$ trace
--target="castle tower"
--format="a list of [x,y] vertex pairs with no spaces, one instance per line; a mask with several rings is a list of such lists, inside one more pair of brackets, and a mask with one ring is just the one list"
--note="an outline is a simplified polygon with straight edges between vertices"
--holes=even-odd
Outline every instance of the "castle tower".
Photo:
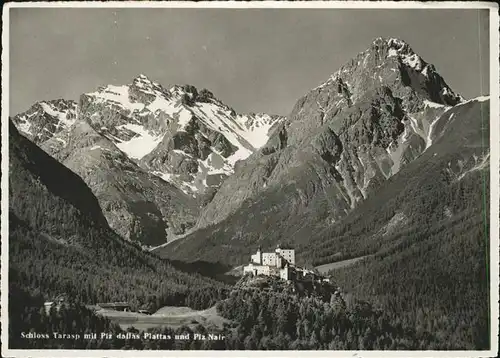
[[262,252],[260,244],[257,250],[256,254],[252,255],[251,256],[251,262],[255,263],[256,264],[261,265],[262,263]]

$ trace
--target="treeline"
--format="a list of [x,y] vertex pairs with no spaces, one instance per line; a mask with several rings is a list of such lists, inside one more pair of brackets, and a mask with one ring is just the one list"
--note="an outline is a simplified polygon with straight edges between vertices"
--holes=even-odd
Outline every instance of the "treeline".
[[[421,232],[445,225],[450,227],[480,212],[487,215],[489,195],[488,170],[469,173],[459,180],[444,169],[441,163],[414,167],[412,162],[408,171],[388,181],[387,185],[374,196],[370,197],[353,212],[342,220],[338,224],[315,233],[308,244],[300,244],[296,247],[304,254],[298,259],[316,266],[323,264],[371,254],[395,246],[400,245],[402,241],[415,242],[414,238]],[[457,162],[459,158],[451,156],[443,161],[452,163]],[[429,174],[423,177],[416,174],[420,171],[425,171]],[[387,224],[393,221],[393,229]],[[460,234],[457,229],[455,234]],[[401,221],[396,220],[399,216]]]
[[[194,333],[204,334],[213,333],[219,333],[230,336],[227,328],[210,330],[199,324],[193,328],[185,326],[174,329],[170,328],[151,328],[146,331],[151,333],[169,335],[173,339],[143,339],[142,333],[132,327],[126,330],[121,329],[119,325],[113,323],[107,318],[97,315],[93,311],[78,303],[68,302],[57,309],[53,308],[47,313],[43,305],[45,299],[39,295],[33,295],[14,284],[9,291],[9,349],[16,349],[164,349],[225,349],[224,341],[194,340]],[[124,334],[132,332],[142,338],[120,338],[118,334]],[[174,335],[189,334],[189,340],[176,340]],[[96,334],[96,339],[85,339],[84,334]],[[111,336],[101,337],[101,333],[110,334]],[[67,334],[70,338],[61,338]],[[53,333],[57,333],[57,337],[54,337]]]
[[[58,310],[53,308],[50,312],[46,312],[44,306],[44,298],[40,295],[34,295],[21,288],[17,283],[11,283],[9,290],[9,349],[87,349],[96,348],[103,342],[89,340],[55,339],[52,333],[67,334],[79,334],[83,337],[84,333],[105,332],[121,332],[120,327],[112,323],[106,318],[97,315],[82,305],[74,303],[64,305]],[[30,334],[36,338],[28,338]]]
[[333,274],[341,286],[361,298],[368,299],[382,307],[390,318],[412,327],[418,332],[426,330],[433,332],[440,338],[444,349],[486,349],[490,346],[489,337],[489,281],[486,261],[487,255],[482,214],[477,214],[470,217],[463,217],[462,222],[432,230],[423,230],[412,236],[414,243],[404,242],[399,246],[369,258],[354,266],[335,270]]
[[169,263],[139,249],[130,248],[126,250],[119,246],[112,251],[102,250],[96,245],[95,250],[85,250],[78,246],[56,241],[45,236],[34,232],[15,216],[11,214],[9,248],[10,263],[9,281],[17,283],[33,294],[43,296],[48,300],[62,293],[74,301],[89,304],[101,302],[126,301],[135,309],[143,308],[155,311],[159,308],[166,305],[182,306],[187,305],[195,309],[208,308],[227,294],[227,286],[220,282],[192,273],[186,273],[178,270]]
[[[198,324],[193,327],[165,328],[152,328],[145,331],[149,333],[170,336],[170,339],[144,338],[144,332],[140,332],[132,327],[125,330],[77,303],[69,303],[58,310],[52,309],[49,314],[45,314],[42,296],[34,296],[14,286],[10,292],[9,323],[9,348],[34,349],[38,348],[51,349],[126,349],[197,350],[201,349],[260,350],[303,350],[422,349],[433,347],[434,337],[426,332],[418,334],[400,324],[393,325],[382,311],[374,309],[368,302],[345,302],[341,297],[335,296],[328,302],[316,297],[302,297],[284,292],[264,291],[257,289],[243,289],[233,291],[227,299],[221,301],[217,306],[218,313],[233,322],[224,324],[222,328],[208,327]],[[75,339],[57,339],[52,336],[52,331],[61,334],[80,335]],[[222,336],[220,340],[194,339],[195,332],[208,338],[209,334]],[[38,339],[21,338],[29,332],[40,335]],[[84,339],[84,333],[97,333],[97,339]],[[120,338],[118,334],[134,333],[137,337]],[[100,337],[101,332],[113,334],[109,339]],[[176,339],[175,335],[188,335],[188,339]]]
[[316,350],[320,349],[337,350],[346,350],[429,349],[435,341],[434,337],[428,332],[417,333],[401,324],[393,324],[383,311],[374,309],[368,302],[346,302],[341,298],[333,298],[329,304],[315,297],[298,298],[300,297],[279,292],[252,290],[239,290],[232,293],[228,299],[223,301],[217,306],[222,316],[237,322],[236,336],[241,338],[238,347],[242,349],[299,349]]
[[[381,191],[376,198],[367,200],[356,214],[348,217],[332,230],[324,233],[332,239],[312,243],[304,252],[315,264],[325,263],[369,254],[373,255],[353,265],[331,272],[341,287],[362,299],[367,299],[381,307],[392,320],[401,322],[419,332],[424,330],[434,332],[441,342],[444,349],[486,349],[490,348],[488,263],[489,259],[489,172],[487,168],[468,173],[461,178],[437,164],[428,164],[425,169],[430,175],[423,180],[412,172],[401,181],[393,181],[394,189],[404,185],[399,195],[391,196],[389,190]],[[386,232],[387,224],[394,216],[402,214],[403,220]],[[451,169],[458,159],[453,155],[444,158],[451,163]]]

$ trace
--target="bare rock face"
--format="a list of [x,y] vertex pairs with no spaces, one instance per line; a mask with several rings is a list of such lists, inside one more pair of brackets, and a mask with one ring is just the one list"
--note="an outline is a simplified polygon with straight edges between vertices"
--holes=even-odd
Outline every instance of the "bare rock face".
[[74,124],[76,120],[77,106],[76,102],[68,100],[59,99],[57,100],[37,102],[27,111],[17,115],[12,118],[13,123],[24,136],[36,143],[42,143],[61,131]]
[[298,192],[299,206],[288,205],[294,212],[304,210],[313,202],[328,194],[327,204],[318,215],[327,216],[333,221],[337,220],[355,207],[382,183],[418,156],[431,145],[435,120],[446,110],[463,100],[451,90],[433,66],[414,53],[408,44],[401,40],[377,38],[369,47],[342,67],[323,83],[298,100],[287,120],[276,129],[266,145],[237,168],[236,173],[225,181],[210,203],[203,211],[198,222],[198,227],[204,227],[221,221],[236,211],[245,202],[249,203],[258,196],[287,187],[293,192]]
[[[101,228],[107,228],[107,223],[96,198],[80,177],[66,168],[48,155],[18,131],[13,122],[9,120],[9,212],[37,229],[44,227],[44,233],[60,239],[68,240],[75,233],[74,229],[80,225]],[[61,220],[67,220],[66,225],[61,226]],[[61,236],[61,231],[68,235]]]
[[[456,227],[456,238],[460,237],[464,218],[470,221],[470,212],[483,216],[484,202],[483,190],[487,190],[490,152],[487,140],[489,133],[488,123],[489,103],[488,97],[478,97],[458,104],[448,109],[432,123],[432,130],[427,143],[420,137],[409,145],[413,148],[407,155],[408,164],[404,164],[396,174],[385,180],[380,170],[372,169],[376,174],[370,181],[366,189],[367,199],[362,202],[357,202],[354,209],[349,208],[349,191],[353,196],[354,188],[362,187],[356,177],[348,184],[343,176],[344,168],[339,169],[340,176],[329,182],[328,167],[321,164],[323,159],[312,155],[301,165],[288,170],[289,180],[251,197],[247,198],[236,211],[218,223],[201,228],[187,236],[155,251],[159,256],[179,260],[198,260],[218,262],[235,266],[248,263],[249,254],[258,246],[263,246],[264,250],[271,249],[278,243],[292,245],[301,253],[298,260],[311,265],[340,261],[344,258],[360,257],[375,252],[386,252],[386,248],[400,247],[401,237],[409,243],[408,250],[412,253],[398,258],[404,260],[413,254],[415,248],[421,245],[425,253],[429,252],[426,240],[413,243],[414,236],[410,236],[413,230],[426,230],[429,220],[443,227]],[[285,147],[280,157],[276,157],[277,151],[267,155],[267,162],[261,161],[258,169],[252,173],[270,176],[264,169],[278,168],[275,164],[278,160],[287,163],[282,157],[294,158]],[[441,241],[441,231],[436,231],[436,241]],[[348,164],[350,159],[341,158],[339,162]],[[253,172],[243,167],[247,175]],[[273,149],[278,146],[277,141],[273,144]],[[360,189],[357,195],[365,195]],[[374,164],[380,163],[375,156]],[[419,152],[419,157],[411,158]],[[273,165],[267,168],[264,163]],[[467,231],[465,237],[471,238]]]
[[266,142],[275,123],[282,121],[282,117],[263,114],[255,114],[241,115],[215,98],[211,92],[205,89],[199,91],[192,85],[176,85],[168,89],[140,74],[130,85],[101,87],[95,92],[82,95],[80,99],[79,116],[90,124],[94,129],[108,138],[122,151],[137,162],[142,168],[179,188],[187,194],[197,198],[202,198],[217,189],[223,180],[234,172],[234,166],[237,161],[245,159],[259,148]]
[[67,167],[79,175],[92,190],[97,198],[110,227],[123,237],[133,241],[138,241],[145,245],[156,245],[165,242],[165,238],[170,238],[183,233],[194,224],[198,211],[198,207],[196,201],[172,185],[145,171],[118,149],[114,143],[98,133],[87,122],[78,122],[69,129],[66,135],[67,145],[62,148],[58,147],[59,137],[54,137],[42,144],[42,148]]
[[282,117],[263,114],[238,114],[220,101],[209,91],[205,89],[198,91],[194,86],[184,85],[167,88],[141,74],[129,84],[120,86],[111,85],[100,87],[94,92],[82,94],[78,103],[64,100],[39,102],[26,112],[15,116],[13,122],[21,132],[66,166],[81,176],[96,196],[111,227],[123,237],[147,245],[155,245],[184,234],[195,224],[201,205],[208,203],[224,180],[233,173],[236,163],[245,159],[264,144],[277,124],[283,121]]

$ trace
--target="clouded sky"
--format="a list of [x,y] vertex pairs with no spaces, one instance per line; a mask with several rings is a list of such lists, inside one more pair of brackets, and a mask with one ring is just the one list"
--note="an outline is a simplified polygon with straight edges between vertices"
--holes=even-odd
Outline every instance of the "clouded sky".
[[[452,89],[467,98],[488,94],[489,66],[488,12],[484,10],[366,10],[316,9],[39,9],[19,8],[10,11],[10,113],[15,114],[27,109],[36,101],[60,98],[77,100],[81,93],[90,92],[100,85],[128,83],[141,72],[164,85],[189,83],[201,88],[208,88],[221,100],[239,112],[263,112],[288,115],[298,98],[323,81],[357,53],[365,50],[376,37],[397,37],[404,40],[428,62],[433,63]],[[481,91],[481,77],[485,83]]]

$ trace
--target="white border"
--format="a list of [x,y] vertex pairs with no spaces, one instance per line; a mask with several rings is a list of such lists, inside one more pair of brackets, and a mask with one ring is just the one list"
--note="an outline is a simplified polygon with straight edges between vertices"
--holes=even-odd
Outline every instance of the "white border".
[[491,327],[491,350],[494,356],[498,355],[499,333],[499,264],[500,260],[499,243],[499,239],[500,201],[499,197],[500,179],[500,110],[499,104],[500,86],[500,69],[499,58],[500,56],[499,21],[498,4],[495,8],[490,9],[490,57],[489,61],[490,67],[490,174],[490,220],[489,224],[490,234],[490,247],[489,251],[490,259],[490,305],[491,319],[490,323]]
[[245,9],[254,8],[258,9],[263,8],[272,8],[281,9],[285,8],[298,9],[306,8],[325,9],[330,9],[334,8],[343,9],[359,8],[362,9],[433,9],[490,9],[495,8],[495,4],[490,2],[482,1],[473,2],[471,1],[439,1],[429,2],[407,1],[398,2],[384,1],[377,2],[367,1],[298,1],[294,2],[288,1],[203,1],[196,2],[180,1],[158,1],[145,3],[132,1],[86,2],[60,1],[62,2],[29,2],[11,3],[6,5],[7,8],[21,8],[25,7],[46,8],[72,7],[85,8],[238,8]]
[[[448,1],[427,3],[408,1],[403,2],[327,1],[290,2],[286,1],[237,2],[233,1],[195,2],[128,2],[55,2],[49,3],[27,2],[5,4],[3,10],[2,59],[2,115],[1,132],[2,142],[1,153],[2,157],[1,168],[1,231],[2,235],[1,246],[1,328],[2,356],[13,357],[91,357],[135,357],[139,356],[150,357],[174,356],[183,357],[193,356],[202,357],[210,357],[215,354],[221,357],[240,357],[244,356],[261,357],[331,357],[333,352],[335,356],[350,357],[354,356],[373,357],[379,356],[384,357],[479,357],[496,356],[498,352],[499,314],[499,205],[500,169],[499,165],[500,149],[499,92],[499,25],[498,5],[491,2],[458,2]],[[490,247],[489,251],[490,257],[491,347],[489,351],[267,351],[186,351],[139,351],[109,350],[15,350],[7,348],[8,337],[8,201],[9,141],[8,137],[9,97],[9,12],[11,8],[69,8],[196,8],[271,9],[333,9],[490,9],[490,160]]]

